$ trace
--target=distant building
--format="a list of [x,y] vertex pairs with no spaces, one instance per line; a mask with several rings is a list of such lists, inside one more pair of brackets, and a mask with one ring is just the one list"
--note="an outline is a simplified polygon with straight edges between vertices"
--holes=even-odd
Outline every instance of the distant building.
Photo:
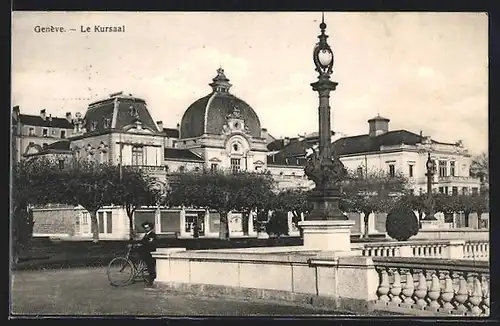
[[[120,92],[90,104],[84,115],[67,113],[65,118],[50,117],[43,109],[38,116],[20,114],[18,106],[13,109],[13,131],[16,141],[13,146],[17,159],[41,155],[52,155],[63,165],[73,158],[84,158],[100,162],[108,162],[125,166],[137,166],[156,176],[160,186],[165,186],[169,173],[206,169],[216,169],[256,171],[268,170],[281,188],[311,188],[314,184],[304,176],[304,166],[309,152],[318,145],[318,133],[289,138],[276,139],[269,134],[266,128],[262,128],[258,115],[250,105],[230,92],[231,85],[222,68],[218,69],[217,74],[210,84],[211,92],[192,103],[186,110],[177,128],[165,128],[162,121],[154,121],[144,99]],[[378,116],[368,120],[368,134],[339,138],[331,144],[347,168],[361,174],[371,170],[382,170],[390,174],[402,173],[409,178],[415,192],[420,193],[426,190],[425,165],[428,151],[435,160],[437,169],[433,187],[437,191],[450,194],[478,192],[480,180],[469,177],[471,157],[460,142],[453,144],[440,142],[406,130],[389,131],[389,119]],[[178,211],[175,218],[170,213],[138,212],[157,222],[157,232],[177,232],[184,235],[190,234],[193,214]],[[119,208],[114,207],[99,215],[103,222],[102,230],[106,235],[118,233],[126,238],[127,226],[123,212],[111,213]],[[247,236],[256,233],[253,218],[235,213],[230,219],[231,230],[238,236]],[[75,234],[89,231],[85,223],[86,215],[79,210],[75,210],[78,214]],[[205,217],[206,235],[218,229],[216,215],[212,213],[212,219]],[[171,222],[180,218],[181,222]]]
[[70,112],[67,113],[65,118],[53,117],[47,113],[45,109],[40,110],[40,115],[29,115],[21,113],[19,106],[15,106],[12,113],[13,151],[13,160],[18,161],[31,154],[42,152],[47,146],[53,143],[67,138],[71,136],[74,130],[73,119]]

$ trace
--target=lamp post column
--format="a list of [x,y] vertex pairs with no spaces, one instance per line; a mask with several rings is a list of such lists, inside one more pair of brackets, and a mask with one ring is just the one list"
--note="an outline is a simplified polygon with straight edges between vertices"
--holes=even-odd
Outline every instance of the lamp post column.
[[333,53],[327,42],[328,37],[325,33],[326,25],[323,18],[320,27],[322,33],[318,36],[319,40],[314,49],[313,58],[316,70],[319,74],[318,81],[311,84],[313,91],[318,92],[319,98],[318,114],[319,118],[319,149],[308,158],[305,168],[305,175],[316,184],[307,200],[314,206],[311,211],[299,225],[303,229],[304,246],[313,249],[344,251],[350,251],[350,229],[356,222],[347,220],[338,207],[341,194],[341,183],[347,174],[346,170],[331,146],[331,115],[329,102],[330,92],[335,90],[338,83],[330,80],[333,67]]
[[423,220],[437,220],[434,216],[435,212],[434,210],[435,202],[433,197],[432,184],[434,173],[434,168],[435,168],[433,160],[431,160],[431,155],[429,152],[426,164],[427,171],[425,175],[426,175],[427,179],[427,187],[426,210],[426,216]]

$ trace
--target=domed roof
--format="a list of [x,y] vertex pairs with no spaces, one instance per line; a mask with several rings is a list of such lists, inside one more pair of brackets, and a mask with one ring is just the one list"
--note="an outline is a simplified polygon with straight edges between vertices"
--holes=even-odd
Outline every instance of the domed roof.
[[209,85],[213,88],[212,93],[195,101],[188,108],[183,115],[180,126],[180,139],[184,139],[198,137],[204,134],[212,134],[219,135],[223,133],[223,127],[226,123],[226,117],[231,114],[234,110],[238,110],[239,116],[244,122],[249,134],[253,137],[261,138],[261,125],[258,117],[254,110],[244,101],[229,93],[231,85],[228,78],[224,74],[224,70],[220,67],[217,71],[217,75]]

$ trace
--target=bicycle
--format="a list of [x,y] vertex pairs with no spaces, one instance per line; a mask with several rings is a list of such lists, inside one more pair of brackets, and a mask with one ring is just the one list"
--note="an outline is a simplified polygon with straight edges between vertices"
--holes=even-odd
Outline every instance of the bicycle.
[[144,282],[148,282],[149,273],[148,275],[146,264],[141,260],[131,256],[131,252],[134,247],[138,246],[134,244],[130,244],[126,246],[129,248],[125,256],[117,256],[111,260],[107,267],[107,275],[111,285],[114,286],[125,286],[134,283],[139,276]]

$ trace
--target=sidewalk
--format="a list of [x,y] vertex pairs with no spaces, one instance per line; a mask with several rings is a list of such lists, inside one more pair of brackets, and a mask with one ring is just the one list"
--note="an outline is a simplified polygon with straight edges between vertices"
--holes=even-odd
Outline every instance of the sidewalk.
[[307,306],[295,306],[285,303],[261,301],[247,301],[232,299],[203,298],[176,293],[166,294],[162,292],[146,290],[141,282],[122,288],[113,287],[108,284],[105,268],[78,268],[73,269],[42,271],[15,271],[12,276],[11,313],[26,315],[102,315],[183,316],[280,316],[299,315],[303,316],[320,315],[340,315],[335,312]]

